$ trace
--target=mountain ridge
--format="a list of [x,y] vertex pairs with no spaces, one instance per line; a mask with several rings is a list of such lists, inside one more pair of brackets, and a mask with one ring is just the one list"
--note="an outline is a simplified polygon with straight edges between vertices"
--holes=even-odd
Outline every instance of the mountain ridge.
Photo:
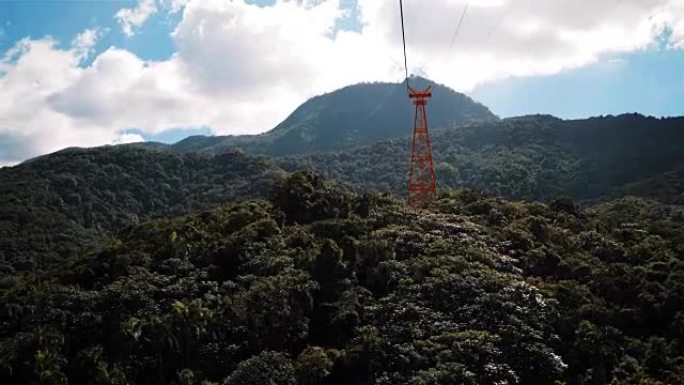
[[[567,195],[575,199],[589,201],[611,196],[615,188],[684,166],[684,118],[656,118],[635,114],[620,115],[571,120],[564,120],[548,115],[532,115],[504,119],[496,122],[475,123],[432,134],[432,148],[438,187],[449,188],[477,187],[494,194],[511,198],[549,201],[560,195]],[[410,150],[410,137],[378,142],[347,151],[280,157],[275,160],[286,172],[312,168],[362,189],[372,189],[404,195],[406,188],[406,174]]]
[[[239,147],[253,153],[276,156],[310,153],[349,149],[377,141],[411,135],[412,108],[403,83],[374,82],[351,85],[311,98],[296,108],[286,119],[271,130],[261,134],[236,136],[191,136],[170,146],[177,151],[200,151],[215,152],[227,147]],[[499,120],[488,108],[465,95],[426,79],[415,77],[412,82],[421,86],[431,86],[434,96],[429,105],[431,130],[436,131],[453,126],[479,121]]]

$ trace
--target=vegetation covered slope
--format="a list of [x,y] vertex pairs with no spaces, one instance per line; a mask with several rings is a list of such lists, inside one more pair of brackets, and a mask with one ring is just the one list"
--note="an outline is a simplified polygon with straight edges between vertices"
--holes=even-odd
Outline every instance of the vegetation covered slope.
[[[444,188],[481,188],[496,195],[521,199],[550,201],[560,195],[566,195],[582,201],[599,199],[630,183],[635,183],[684,166],[684,118],[656,119],[633,114],[584,120],[565,121],[548,116],[531,116],[465,126],[432,134],[432,143],[438,186]],[[410,137],[378,143],[351,151],[280,158],[276,161],[284,170],[315,169],[361,188],[405,194],[410,146]],[[650,196],[657,196],[642,189],[632,189],[628,191]]]
[[[180,153],[129,145],[88,150],[69,150],[29,161],[17,167],[0,169],[0,269],[29,269],[46,267],[60,260],[62,255],[72,253],[81,245],[111,234],[140,219],[183,214],[217,205],[237,197],[264,196],[281,170],[267,160],[235,150],[219,153]],[[567,195],[582,201],[629,194],[655,198],[668,203],[681,203],[680,173],[684,163],[684,119],[655,119],[634,115],[565,122],[545,115],[469,125],[433,134],[433,144],[438,185],[442,188],[481,188],[496,195],[514,198],[549,201],[560,195]],[[278,165],[288,171],[312,168],[361,188],[392,192],[401,196],[406,191],[406,171],[408,167],[409,139],[394,139],[351,151],[276,158]]]
[[[172,146],[176,151],[200,151],[213,152],[220,151],[228,147],[240,147],[250,152],[275,156],[348,149],[369,144],[376,141],[406,136],[411,134],[412,109],[404,83],[372,83],[349,86],[327,94],[315,97],[301,105],[284,121],[271,131],[260,135],[211,137],[197,136],[186,139]],[[433,86],[433,99],[430,105],[430,116],[432,127],[439,129],[480,121],[493,121],[498,119],[486,107],[455,91],[421,78],[413,78],[412,83],[415,87]]]
[[581,211],[568,199],[549,204],[502,201],[470,191],[444,193],[433,211],[416,214],[384,195],[359,195],[310,173],[297,173],[277,185],[270,200],[243,201],[192,216],[141,223],[129,229],[103,249],[72,258],[62,270],[35,276],[5,276],[0,282],[0,384],[252,384],[257,385],[378,384],[549,384],[671,385],[684,383],[684,217],[682,209],[630,198],[608,204],[590,212]]
[[71,149],[32,160],[12,168],[0,168],[0,271],[17,269],[24,270],[48,267],[63,260],[66,256],[104,236],[110,235],[142,219],[161,216],[178,215],[215,206],[238,197],[261,197],[283,172],[267,160],[237,151],[226,152],[216,156],[151,151],[128,146],[117,146],[92,149]]
[[627,185],[617,191],[615,195],[630,195],[647,197],[652,198],[665,203],[671,204],[684,205],[684,166],[676,169],[633,183]]

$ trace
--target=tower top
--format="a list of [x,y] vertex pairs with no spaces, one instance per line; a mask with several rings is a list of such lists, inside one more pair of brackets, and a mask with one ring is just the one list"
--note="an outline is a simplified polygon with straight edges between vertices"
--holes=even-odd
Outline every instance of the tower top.
[[431,91],[432,86],[430,86],[425,89],[421,91],[417,91],[411,87],[409,86],[408,85],[409,98],[411,99],[415,99],[413,104],[419,104],[419,103],[423,105],[427,102],[424,100],[429,98],[432,96]]

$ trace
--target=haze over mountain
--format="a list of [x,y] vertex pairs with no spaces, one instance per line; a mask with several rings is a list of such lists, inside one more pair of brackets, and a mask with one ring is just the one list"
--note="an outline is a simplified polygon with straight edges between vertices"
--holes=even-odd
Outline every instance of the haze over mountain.
[[[193,136],[177,143],[171,147],[181,152],[192,151],[216,152],[229,147],[240,147],[250,152],[275,156],[349,149],[381,140],[409,136],[412,129],[412,106],[404,83],[367,83],[353,85],[313,98],[302,104],[286,119],[272,130],[260,135],[230,136]],[[411,77],[410,84],[417,89],[423,89],[431,85],[433,97],[429,102],[429,124],[435,133],[446,128],[475,122],[494,121],[498,119],[488,108],[449,88],[420,77]]]

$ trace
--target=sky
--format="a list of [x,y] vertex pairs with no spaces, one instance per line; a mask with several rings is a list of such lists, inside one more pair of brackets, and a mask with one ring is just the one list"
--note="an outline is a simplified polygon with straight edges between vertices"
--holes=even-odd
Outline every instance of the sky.
[[[401,81],[404,75],[398,0],[0,0],[0,166],[15,164],[29,158],[73,146],[93,146],[148,140],[173,142],[190,135],[255,134],[271,129],[308,98],[354,83],[374,81]],[[404,0],[409,71],[466,93],[502,117],[544,113],[570,119],[633,112],[656,116],[684,115],[684,0]],[[467,3],[467,12],[455,40],[454,35]]]

